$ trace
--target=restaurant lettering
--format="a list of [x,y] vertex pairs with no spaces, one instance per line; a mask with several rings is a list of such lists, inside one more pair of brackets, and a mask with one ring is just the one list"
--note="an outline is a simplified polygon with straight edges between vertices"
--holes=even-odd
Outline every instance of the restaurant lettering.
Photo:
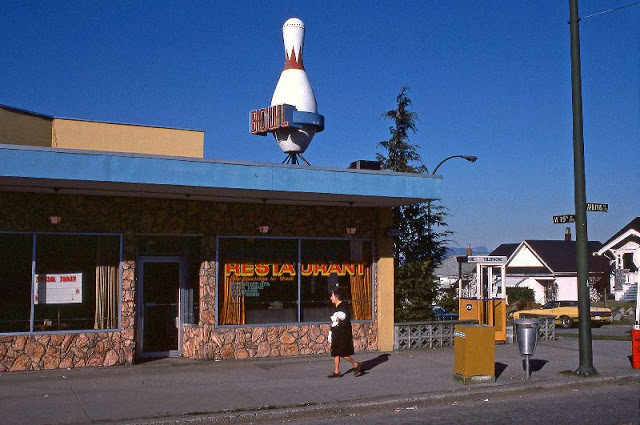
[[270,286],[270,282],[256,281],[249,281],[245,282],[240,282],[232,283],[231,290],[231,296],[237,297],[241,296],[256,297],[260,296],[260,291],[266,287]]
[[[225,266],[225,276],[252,277],[264,277],[268,276],[281,277],[295,277],[297,273],[296,267],[290,263],[285,263],[281,264],[275,263],[260,263],[256,264],[248,263],[227,263]],[[301,276],[329,276],[334,274],[340,276],[360,276],[364,275],[365,268],[364,264],[303,264],[300,268],[300,272]]]

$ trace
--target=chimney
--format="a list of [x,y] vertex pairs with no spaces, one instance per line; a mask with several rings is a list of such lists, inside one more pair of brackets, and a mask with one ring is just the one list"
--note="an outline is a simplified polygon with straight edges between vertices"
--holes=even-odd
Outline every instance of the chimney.
[[466,248],[465,253],[467,256],[471,256],[472,255],[472,251],[471,244],[467,244]]
[[565,227],[565,231],[564,240],[567,241],[571,241],[572,239],[571,232],[571,228],[569,227]]

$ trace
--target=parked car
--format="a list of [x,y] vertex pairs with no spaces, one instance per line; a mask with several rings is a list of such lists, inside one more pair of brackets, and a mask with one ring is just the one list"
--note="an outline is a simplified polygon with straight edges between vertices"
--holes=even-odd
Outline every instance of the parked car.
[[458,320],[459,316],[458,313],[454,313],[448,312],[442,306],[438,305],[432,305],[431,308],[433,316],[438,320]]
[[[578,301],[550,301],[539,309],[523,310],[518,311],[513,314],[513,318],[517,319],[524,315],[551,315],[555,316],[556,325],[560,325],[564,328],[569,328],[579,321],[578,306]],[[609,308],[597,307],[590,307],[590,314],[592,325],[599,326],[606,323],[611,323],[612,317],[612,312]]]

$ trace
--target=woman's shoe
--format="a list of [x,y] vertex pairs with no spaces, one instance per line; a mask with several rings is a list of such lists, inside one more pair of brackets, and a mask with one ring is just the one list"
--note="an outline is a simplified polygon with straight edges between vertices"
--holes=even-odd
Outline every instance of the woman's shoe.
[[340,373],[333,373],[327,376],[329,378],[338,378],[342,376]]
[[362,372],[361,368],[361,364],[359,363],[358,362],[354,369],[354,374],[355,376],[359,376]]

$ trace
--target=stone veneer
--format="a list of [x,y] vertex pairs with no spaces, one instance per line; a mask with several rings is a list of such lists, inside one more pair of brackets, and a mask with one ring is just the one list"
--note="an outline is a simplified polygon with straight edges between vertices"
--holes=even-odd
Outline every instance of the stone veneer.
[[[322,354],[330,352],[326,336],[329,330],[329,325],[290,325],[286,326],[252,327],[239,327],[213,330],[207,326],[199,327],[184,327],[182,352],[185,357],[209,359],[240,359],[252,357],[271,357]],[[369,351],[377,349],[376,327],[375,323],[356,324],[353,325],[354,347],[357,351]]]
[[[123,234],[124,248],[122,266],[121,328],[117,331],[99,331],[0,335],[0,372],[127,364],[136,361],[136,234],[179,235],[202,235],[204,241],[201,254],[200,281],[200,310],[199,325],[183,326],[182,356],[199,359],[220,359],[306,355],[328,353],[329,347],[326,338],[329,326],[316,324],[304,325],[229,327],[217,328],[215,322],[215,243],[217,235],[255,236],[257,228],[267,215],[273,236],[335,237],[344,238],[346,226],[357,226],[359,237],[376,238],[385,232],[378,227],[380,209],[370,208],[280,206],[253,204],[236,204],[181,200],[166,200],[126,197],[106,197],[0,192],[0,204],[12,207],[0,209],[0,231],[118,233]],[[377,350],[377,324],[373,322],[354,323],[354,344],[357,351]],[[49,223],[49,215],[61,215],[62,223],[54,226]]]

